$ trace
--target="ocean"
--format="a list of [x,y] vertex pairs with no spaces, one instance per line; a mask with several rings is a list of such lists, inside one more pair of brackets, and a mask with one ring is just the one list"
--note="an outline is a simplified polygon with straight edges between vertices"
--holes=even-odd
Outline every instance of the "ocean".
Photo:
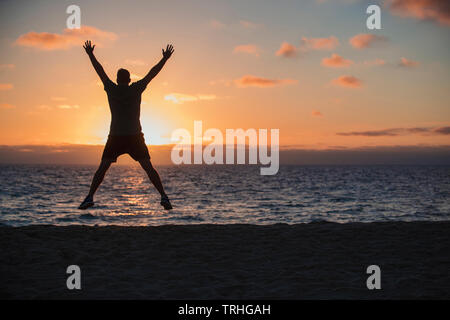
[[77,210],[78,206],[87,193],[96,166],[58,165],[0,165],[0,221],[1,225],[18,226],[42,224],[61,225],[116,225],[129,226],[208,223],[217,224],[247,224],[304,223],[325,221],[341,223],[387,221],[437,221],[450,219],[450,166],[281,166],[277,176],[260,176],[259,166],[226,166],[156,166],[175,209],[166,212],[159,204],[159,196],[149,181],[144,171],[137,165],[125,166],[121,165],[111,166],[95,197],[96,205],[85,211]]

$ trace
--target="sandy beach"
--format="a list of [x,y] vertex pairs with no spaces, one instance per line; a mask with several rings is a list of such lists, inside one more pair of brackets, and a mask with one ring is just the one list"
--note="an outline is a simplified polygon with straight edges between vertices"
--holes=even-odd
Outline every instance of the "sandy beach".
[[[54,226],[0,227],[0,268],[1,280],[0,297],[10,299],[304,299],[450,299],[450,222],[394,222],[338,224],[319,222],[317,223],[292,225],[278,224],[268,226],[246,225],[176,225],[153,227],[122,227]],[[67,290],[66,285],[66,267],[75,264],[81,267],[82,290]],[[366,267],[376,264],[381,268],[381,290],[368,290],[366,286]]]

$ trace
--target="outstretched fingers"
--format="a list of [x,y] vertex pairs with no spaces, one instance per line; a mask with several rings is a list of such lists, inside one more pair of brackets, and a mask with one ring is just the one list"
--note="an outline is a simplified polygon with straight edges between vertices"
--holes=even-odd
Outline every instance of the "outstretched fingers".
[[89,40],[88,40],[84,43],[83,47],[86,51],[88,53],[94,52],[93,51],[95,47],[96,46],[91,44],[93,43]]
[[172,54],[174,51],[173,46],[170,44],[168,44],[166,48],[166,52]]
[[166,59],[170,58],[172,54],[174,51],[173,46],[170,44],[168,44],[167,43],[165,51],[164,49],[162,49],[162,53],[163,55]]

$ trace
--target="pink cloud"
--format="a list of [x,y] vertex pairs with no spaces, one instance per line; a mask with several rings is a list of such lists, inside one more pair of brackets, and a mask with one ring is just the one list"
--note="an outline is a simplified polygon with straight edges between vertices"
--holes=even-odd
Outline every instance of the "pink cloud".
[[284,41],[281,45],[280,49],[276,52],[276,56],[282,56],[288,58],[296,57],[298,52],[298,50],[296,47],[289,43],[285,42]]
[[244,53],[254,55],[258,57],[260,54],[260,48],[255,45],[251,44],[247,44],[249,45],[239,45],[234,48],[233,53]]
[[379,43],[387,41],[387,38],[383,36],[380,36],[372,34],[358,34],[350,39],[349,42],[354,48],[361,49],[371,47],[376,44]]
[[298,82],[299,81],[292,79],[270,79],[259,77],[258,77],[251,75],[246,75],[242,77],[242,78],[234,80],[234,83],[239,87],[258,87],[262,88],[294,84]]
[[117,35],[111,32],[103,31],[94,27],[88,26],[83,26],[79,29],[64,29],[62,34],[44,32],[38,33],[33,31],[22,35],[15,41],[16,45],[35,48],[40,50],[44,50],[48,51],[53,50],[65,50],[75,46],[81,46],[84,41],[88,39],[92,40],[100,45],[105,41],[114,41],[117,39]]
[[320,50],[331,50],[335,48],[339,45],[339,41],[336,37],[332,36],[331,36],[327,38],[310,38],[302,37],[302,45],[305,49]]
[[351,60],[345,59],[342,57],[336,54],[331,54],[333,55],[329,58],[326,58],[322,59],[322,63],[321,63],[323,66],[337,68],[342,67],[346,67],[352,64],[353,63]]
[[210,24],[212,28],[217,29],[222,29],[226,27],[226,25],[220,21],[215,19],[214,19],[210,21]]
[[437,22],[442,25],[450,26],[450,2],[447,0],[388,0],[384,3],[394,15],[405,17],[412,17],[421,20],[432,20]]
[[311,113],[312,116],[317,117],[323,117],[323,114],[319,111],[315,110],[314,109]]
[[343,87],[352,88],[358,88],[362,87],[362,81],[354,76],[344,75],[345,76],[341,76],[338,78],[333,80],[332,83],[335,85]]
[[0,83],[0,91],[4,91],[11,90],[14,88],[13,84],[7,83]]
[[406,58],[402,57],[399,64],[400,67],[413,68],[419,65],[420,64],[416,61],[410,60]]

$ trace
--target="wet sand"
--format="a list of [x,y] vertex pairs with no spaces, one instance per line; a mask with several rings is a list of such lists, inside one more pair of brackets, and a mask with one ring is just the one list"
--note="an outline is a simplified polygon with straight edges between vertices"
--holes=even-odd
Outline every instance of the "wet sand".
[[[339,224],[321,222],[295,225],[278,224],[267,226],[245,225],[177,225],[153,227],[120,227],[56,226],[0,227],[0,272],[1,278],[0,297],[10,299],[387,299],[450,299],[450,222],[396,222]],[[68,290],[66,286],[66,267],[75,264],[81,267],[81,290]],[[381,290],[368,290],[366,286],[366,267],[377,264],[381,269]]]

